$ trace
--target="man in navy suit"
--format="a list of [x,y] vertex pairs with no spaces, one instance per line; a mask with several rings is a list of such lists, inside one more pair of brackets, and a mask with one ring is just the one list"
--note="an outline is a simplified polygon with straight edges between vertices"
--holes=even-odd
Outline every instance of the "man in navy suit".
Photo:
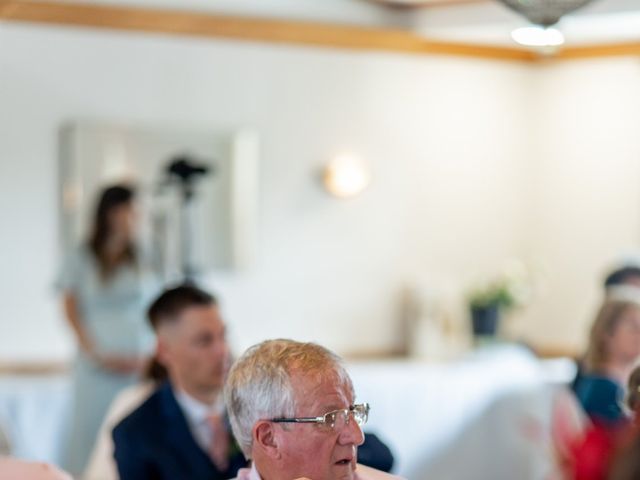
[[229,363],[229,351],[225,335],[225,328],[214,298],[206,292],[192,286],[181,286],[166,291],[151,305],[148,315],[157,336],[157,359],[167,368],[169,380],[136,410],[115,427],[113,434],[115,449],[114,455],[121,480],[221,480],[234,477],[238,469],[247,463],[231,435],[225,413],[222,390]]

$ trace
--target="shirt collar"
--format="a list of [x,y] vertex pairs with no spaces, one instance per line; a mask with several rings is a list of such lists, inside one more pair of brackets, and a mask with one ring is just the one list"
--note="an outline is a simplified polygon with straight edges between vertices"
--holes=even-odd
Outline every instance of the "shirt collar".
[[[251,468],[248,472],[248,477],[246,473],[245,475],[240,473],[245,472],[248,470],[241,469],[239,474],[236,480],[262,480],[256,468],[254,460],[251,463]],[[380,472],[381,477],[392,479],[397,478],[400,480],[399,477],[396,477]],[[354,479],[357,480],[361,480],[362,478],[358,471],[356,471]],[[362,468],[361,465],[358,465],[359,468]]]
[[257,471],[255,464],[255,462],[252,462],[251,470],[250,471],[248,480],[261,480],[261,478],[258,472]]
[[255,466],[255,462],[251,461],[251,467],[245,468],[241,468],[238,472],[237,476],[235,480],[262,480]]
[[194,398],[182,390],[177,390],[176,395],[176,399],[186,416],[192,424],[196,425],[204,421],[210,416],[214,414],[219,414],[223,412],[223,407],[221,395],[218,397],[217,401],[212,404],[206,404]]

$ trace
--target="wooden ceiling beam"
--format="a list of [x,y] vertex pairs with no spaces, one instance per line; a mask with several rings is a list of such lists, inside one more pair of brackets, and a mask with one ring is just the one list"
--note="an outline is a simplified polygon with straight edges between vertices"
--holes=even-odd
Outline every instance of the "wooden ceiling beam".
[[425,9],[436,7],[451,7],[463,5],[487,3],[491,0],[422,0],[413,2],[411,1],[377,0],[367,0],[370,2],[392,9],[408,10]]
[[51,1],[0,0],[0,21],[9,21],[109,29],[164,34],[193,36],[344,49],[380,51],[425,55],[446,55],[521,62],[535,62],[541,60],[569,60],[616,56],[640,56],[640,42],[565,47],[546,57],[522,48],[480,45],[429,40],[414,33],[398,30],[291,20],[257,18],[211,14],[199,12]]
[[429,55],[451,55],[510,61],[530,62],[537,58],[536,54],[517,48],[494,46],[484,46],[428,40],[414,33],[397,30],[301,21],[230,16],[186,11],[48,1],[0,0],[0,20],[123,30],[164,34],[184,35],[252,41],[361,50],[370,50]]
[[589,45],[570,47],[566,47],[559,51],[553,58],[557,60],[571,60],[606,57],[621,56],[640,56],[640,42],[628,42],[607,44],[595,45]]

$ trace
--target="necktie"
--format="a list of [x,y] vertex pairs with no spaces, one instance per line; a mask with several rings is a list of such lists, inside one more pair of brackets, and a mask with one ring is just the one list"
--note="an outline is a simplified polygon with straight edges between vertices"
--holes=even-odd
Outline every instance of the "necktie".
[[208,417],[207,421],[211,430],[212,438],[208,451],[210,457],[217,469],[222,472],[226,471],[229,466],[229,452],[230,440],[229,433],[226,428],[222,414],[217,414]]

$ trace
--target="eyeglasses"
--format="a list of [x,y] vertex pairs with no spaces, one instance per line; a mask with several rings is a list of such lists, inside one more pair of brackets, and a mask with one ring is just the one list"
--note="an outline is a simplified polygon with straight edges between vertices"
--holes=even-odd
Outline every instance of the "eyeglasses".
[[320,416],[316,417],[282,418],[276,418],[269,420],[278,423],[313,423],[335,430],[340,430],[349,424],[352,416],[358,426],[362,426],[367,422],[370,409],[369,403],[350,405],[348,408],[331,411]]

